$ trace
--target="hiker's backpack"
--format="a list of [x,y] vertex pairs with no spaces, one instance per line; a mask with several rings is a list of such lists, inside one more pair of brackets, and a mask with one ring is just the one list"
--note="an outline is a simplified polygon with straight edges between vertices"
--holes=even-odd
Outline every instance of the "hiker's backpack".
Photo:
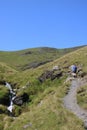
[[69,68],[71,68],[72,72],[76,73],[77,69],[78,68],[74,65],[73,65]]

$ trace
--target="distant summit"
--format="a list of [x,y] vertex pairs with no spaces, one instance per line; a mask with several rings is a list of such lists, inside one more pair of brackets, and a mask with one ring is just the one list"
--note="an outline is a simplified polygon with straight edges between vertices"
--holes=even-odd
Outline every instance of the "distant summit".
[[5,63],[17,70],[21,70],[21,71],[32,68],[35,68],[42,65],[52,61],[70,52],[74,51],[83,47],[86,47],[84,46],[80,46],[71,48],[60,49],[48,47],[42,47],[27,49],[22,50],[18,51],[0,51],[0,61]]

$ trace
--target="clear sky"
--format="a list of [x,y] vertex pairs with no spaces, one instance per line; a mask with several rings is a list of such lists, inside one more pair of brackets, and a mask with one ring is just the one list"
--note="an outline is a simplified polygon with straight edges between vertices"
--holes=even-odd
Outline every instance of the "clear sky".
[[82,45],[87,45],[87,0],[0,0],[0,50],[19,50],[29,48],[37,47],[41,47],[48,46],[46,47],[64,48]]

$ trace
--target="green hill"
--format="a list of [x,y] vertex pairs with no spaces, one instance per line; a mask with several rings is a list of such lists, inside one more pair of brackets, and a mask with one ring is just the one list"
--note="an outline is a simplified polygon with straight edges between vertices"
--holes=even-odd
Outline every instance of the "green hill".
[[13,74],[17,73],[17,71],[4,63],[0,62],[0,79],[1,83],[3,79],[4,81],[6,76],[7,77],[10,75],[15,75]]
[[85,47],[84,47],[75,51],[65,55],[60,58],[57,59],[51,62],[33,69],[32,67],[31,69],[21,72],[17,73],[15,77],[14,75],[13,78],[11,75],[10,82],[12,79],[12,82],[17,82],[18,80],[18,84],[19,86],[27,84],[25,83],[30,81],[28,80],[32,81],[37,79],[40,74],[47,70],[51,70],[54,66],[59,66],[62,70],[63,71],[67,72],[69,68],[70,65],[75,64],[78,66],[81,65],[83,69],[83,71],[87,71],[87,60],[86,55],[87,57],[87,46]]
[[32,68],[35,68],[39,66],[47,63],[48,62],[55,60],[55,59],[60,57],[64,55],[65,55],[65,54],[78,49],[82,47],[82,46],[80,47],[71,48],[63,49],[59,49],[46,47],[40,48],[27,49],[19,51],[9,52],[4,51],[0,51],[0,62],[3,62],[17,70],[24,70]]
[[[54,130],[84,130],[84,127],[82,121],[77,118],[74,114],[64,108],[62,100],[65,95],[66,94],[69,87],[69,83],[65,84],[64,83],[66,79],[68,70],[70,65],[75,64],[78,66],[81,65],[84,72],[87,72],[87,46],[82,48],[64,55],[59,58],[59,57],[54,60],[50,62],[33,69],[34,68],[28,69],[24,70],[26,71],[17,72],[11,75],[6,76],[5,79],[12,84],[12,87],[17,90],[17,95],[19,96],[23,94],[23,93],[27,93],[29,97],[29,101],[25,104],[22,105],[24,106],[15,106],[15,115],[17,116],[16,118],[10,117],[4,113],[0,115],[0,129],[3,130],[49,130],[49,129]],[[51,80],[48,78],[44,83],[40,83],[38,79],[39,76],[44,72],[48,70],[53,70],[51,69],[55,66],[59,66],[64,74],[61,78],[57,79]],[[7,108],[2,108],[2,106],[1,105],[0,109],[4,111]],[[63,52],[62,54],[64,54],[64,49]],[[7,62],[5,61],[4,61],[5,63]],[[14,68],[16,67],[15,65]]]

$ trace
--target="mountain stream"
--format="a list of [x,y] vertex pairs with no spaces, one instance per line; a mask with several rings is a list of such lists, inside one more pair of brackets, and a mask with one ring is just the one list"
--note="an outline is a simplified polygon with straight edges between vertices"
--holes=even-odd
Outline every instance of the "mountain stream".
[[12,113],[13,107],[13,101],[16,96],[16,95],[15,91],[14,93],[10,84],[6,82],[6,85],[5,85],[10,91],[10,96],[9,94],[10,102],[10,106],[7,107],[8,111],[11,113]]

